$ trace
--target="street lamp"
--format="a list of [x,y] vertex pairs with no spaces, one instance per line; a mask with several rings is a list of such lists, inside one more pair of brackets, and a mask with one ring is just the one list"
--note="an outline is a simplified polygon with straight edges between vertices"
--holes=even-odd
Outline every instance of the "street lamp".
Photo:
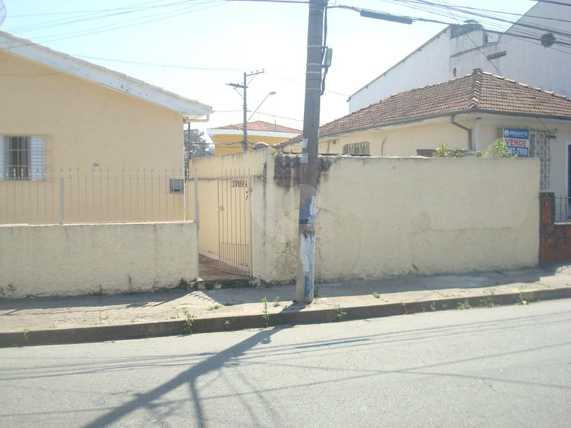
[[277,94],[277,92],[273,91],[272,91],[268,93],[253,111],[250,116],[249,115],[248,121],[250,121],[260,108],[263,104],[269,97]]

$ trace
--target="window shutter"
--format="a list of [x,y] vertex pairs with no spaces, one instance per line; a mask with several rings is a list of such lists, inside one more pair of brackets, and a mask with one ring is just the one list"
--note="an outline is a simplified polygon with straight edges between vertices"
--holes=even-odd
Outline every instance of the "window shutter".
[[45,141],[40,137],[35,136],[30,138],[30,166],[31,172],[30,176],[33,181],[40,181],[45,179]]
[[4,136],[0,135],[0,181],[5,179],[6,159],[6,147],[5,140]]

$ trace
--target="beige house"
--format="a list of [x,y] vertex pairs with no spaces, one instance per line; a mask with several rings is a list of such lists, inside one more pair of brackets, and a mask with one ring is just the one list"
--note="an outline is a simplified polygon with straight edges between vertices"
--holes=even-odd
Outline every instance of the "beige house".
[[[504,139],[520,157],[538,157],[541,162],[541,190],[554,192],[563,200],[571,193],[571,100],[563,96],[477,70],[470,75],[443,83],[400,93],[324,125],[320,129],[320,154],[335,154],[385,156],[431,156],[436,148],[444,144],[450,148],[476,152],[483,152],[499,138]],[[284,151],[295,151],[300,149],[294,145],[290,148],[284,147]]]
[[[287,141],[299,135],[302,131],[274,123],[262,121],[254,121],[248,123],[247,127],[248,135],[248,140],[250,148],[254,147],[259,143],[263,143],[271,146],[278,145]],[[215,147],[215,155],[226,155],[242,152],[243,130],[243,124],[232,124],[216,128],[211,128],[206,131],[213,142]]]
[[[67,221],[136,220],[169,217],[181,202],[180,189],[183,166],[183,123],[193,120],[203,121],[208,119],[211,107],[122,74],[52,50],[0,31],[0,98],[4,102],[0,120],[0,222],[53,222],[57,210]],[[149,201],[146,213],[130,202],[135,200]],[[119,202],[129,206],[118,212]],[[167,216],[165,210],[170,202],[171,213]]]

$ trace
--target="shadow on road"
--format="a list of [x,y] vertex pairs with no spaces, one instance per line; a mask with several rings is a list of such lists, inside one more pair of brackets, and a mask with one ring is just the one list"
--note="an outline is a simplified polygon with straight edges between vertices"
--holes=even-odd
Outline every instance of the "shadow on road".
[[116,422],[125,416],[138,409],[143,408],[148,408],[153,402],[169,392],[184,384],[188,383],[196,419],[195,424],[200,427],[204,427],[204,414],[201,402],[201,398],[196,384],[198,379],[202,376],[210,372],[216,371],[220,369],[231,360],[239,357],[258,344],[267,342],[271,336],[282,328],[276,327],[275,328],[262,330],[233,346],[225,350],[210,357],[176,376],[169,381],[147,392],[140,395],[126,403],[99,417],[85,426],[91,428],[106,426]]

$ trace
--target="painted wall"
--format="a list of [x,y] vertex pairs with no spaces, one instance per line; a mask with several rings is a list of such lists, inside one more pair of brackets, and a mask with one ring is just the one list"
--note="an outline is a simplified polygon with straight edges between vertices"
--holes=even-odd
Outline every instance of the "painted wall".
[[369,142],[371,155],[378,156],[417,156],[417,149],[434,149],[445,143],[449,148],[468,149],[468,139],[466,131],[452,125],[448,117],[399,127],[374,129],[320,139],[320,154],[343,154],[343,145],[361,142]]
[[[372,156],[417,156],[417,149],[434,149],[445,143],[449,148],[462,149],[468,149],[468,139],[466,131],[452,125],[449,118],[442,118],[398,127],[380,128],[340,135],[320,140],[320,154],[342,154],[344,144],[363,142],[369,142]],[[568,170],[567,147],[571,142],[571,124],[565,122],[545,119],[485,114],[463,114],[456,117],[457,122],[473,130],[473,138],[474,150],[483,153],[498,139],[498,128],[524,128],[532,131],[547,132],[555,137],[550,140],[550,156],[548,164],[549,186],[542,190],[554,193],[558,196],[568,196]]]
[[[211,138],[215,146],[215,155],[220,156],[231,154],[242,153],[242,135],[211,135]],[[260,142],[262,142],[272,146],[286,141],[295,136],[294,134],[286,137],[278,137],[258,136],[253,132],[247,136],[250,144],[254,144]]]
[[[320,280],[359,278],[372,279],[395,275],[477,271],[537,265],[538,255],[538,183],[539,165],[536,159],[499,160],[476,159],[366,158],[336,157],[327,159],[330,165],[320,181],[318,196],[318,232],[317,272]],[[293,178],[291,185],[278,184],[270,174],[265,181],[259,181],[253,190],[253,210],[255,221],[253,229],[254,276],[269,281],[291,281],[295,276],[297,245],[297,223],[298,189]],[[275,171],[275,160],[269,157],[267,171]]]
[[[511,36],[509,34],[523,34],[538,39],[546,32],[519,26],[513,26],[498,38],[495,33],[486,33],[490,43],[485,45],[481,31],[475,31],[457,38],[450,39],[449,30],[429,42],[422,48],[351,96],[349,103],[349,111],[353,112],[396,93],[437,83],[469,74],[477,68],[537,87],[558,92],[571,97],[571,81],[568,77],[568,71],[571,66],[571,58],[561,45],[545,48],[540,42]],[[545,3],[539,3],[530,9],[528,16],[521,19],[521,23],[547,29],[569,33],[569,25],[567,21],[571,20],[571,7]],[[488,60],[487,55],[506,51],[506,55],[500,58]],[[535,16],[562,19],[562,22],[533,18],[529,16]],[[563,36],[559,36],[560,41],[569,41]],[[562,0],[570,5],[571,0]]]
[[349,111],[353,112],[397,93],[439,82],[448,80],[448,65],[450,53],[450,40],[448,30],[439,33],[412,55],[406,58],[380,76],[376,78],[351,96],[349,100]]
[[[165,200],[162,206],[182,205],[182,194],[168,194],[168,176],[180,177],[183,166],[183,130],[182,117],[177,113],[167,109],[96,85],[90,82],[56,72],[51,69],[0,51],[0,61],[3,75],[0,81],[0,98],[8,108],[3,108],[0,118],[0,135],[26,135],[42,137],[46,143],[46,174],[48,179],[42,182],[19,182],[28,197],[15,199],[14,215],[0,214],[0,223],[13,222],[45,222],[54,216],[40,214],[34,204],[38,203],[36,195],[46,195],[50,198],[59,185],[56,181],[59,176],[73,174],[81,176],[79,183],[75,183],[76,187],[81,185],[93,175],[97,177],[110,175],[113,179],[111,189],[117,190],[106,196],[110,202],[106,206],[114,206],[125,197],[118,192],[122,176],[138,171],[142,173],[167,176],[166,183],[157,183],[143,191],[145,200],[154,197],[149,193],[151,188],[160,193]],[[96,221],[104,216],[102,203],[89,208],[90,218],[77,218],[69,217],[71,221]],[[0,182],[0,200],[6,200],[14,191],[16,182]],[[126,220],[135,220],[145,215],[138,211],[128,216]],[[51,213],[55,208],[48,201],[41,209]],[[163,213],[158,216],[165,219],[172,218]],[[69,194],[70,198],[77,198],[78,204],[80,196]]]
[[197,229],[194,222],[125,224],[50,226],[43,225],[31,226],[0,226],[0,294],[4,297],[48,296],[53,295],[82,295],[96,293],[113,293],[154,290],[160,288],[177,286],[181,279],[192,281],[198,277]]

